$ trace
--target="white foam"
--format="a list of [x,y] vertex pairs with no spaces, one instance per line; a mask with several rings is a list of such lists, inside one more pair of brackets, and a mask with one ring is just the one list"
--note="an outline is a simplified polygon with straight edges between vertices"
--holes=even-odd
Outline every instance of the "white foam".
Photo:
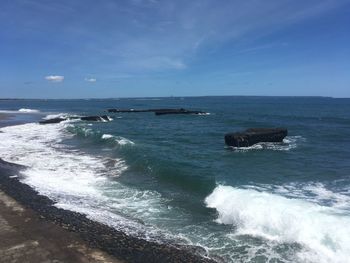
[[78,115],[72,114],[62,113],[59,113],[55,114],[49,114],[42,119],[49,119],[58,118],[63,117],[61,118],[75,117],[79,117]]
[[336,190],[331,189],[324,184],[320,182],[304,182],[302,183],[289,183],[281,185],[264,184],[260,184],[252,186],[245,186],[245,188],[254,189],[260,191],[267,191],[276,194],[284,196],[288,198],[302,199],[316,204],[328,206],[339,209],[342,209],[346,214],[350,209],[350,193],[349,189],[342,189],[338,186]]
[[265,150],[284,151],[288,151],[293,149],[297,147],[299,143],[300,143],[306,140],[301,136],[288,136],[280,143],[268,142],[264,142],[258,143],[248,147],[229,147],[231,148],[235,151],[242,152],[254,150]]
[[114,136],[109,134],[103,134],[101,138],[104,139],[109,139],[114,138]]
[[86,197],[90,196],[92,198],[99,195],[95,187],[106,180],[104,177],[98,176],[98,171],[104,168],[103,164],[96,158],[85,154],[77,154],[66,149],[63,150],[59,142],[70,135],[63,132],[64,124],[54,125],[50,127],[32,123],[21,125],[2,128],[0,147],[1,152],[6,152],[6,156],[9,161],[18,162],[29,167],[24,173],[25,177],[24,182],[32,186],[41,193],[51,197],[56,200],[60,195],[73,195],[81,197]]
[[105,140],[112,140],[116,142],[118,144],[122,146],[125,145],[132,145],[136,144],[132,141],[123,137],[119,136],[114,136],[110,134],[103,134],[101,138]]
[[116,138],[117,143],[120,145],[134,145],[135,143],[128,139],[124,138],[120,136]]
[[35,109],[22,108],[18,110],[19,112],[26,113],[34,113],[41,112],[39,110]]
[[291,199],[275,194],[249,189],[241,189],[228,186],[219,185],[215,189],[205,200],[206,206],[217,209],[218,215],[217,222],[223,224],[229,224],[234,225],[237,229],[236,235],[249,235],[262,237],[266,239],[279,242],[290,243],[296,242],[303,245],[303,250],[297,255],[302,262],[347,262],[350,257],[350,217],[345,215],[335,208],[323,206],[300,199]]
[[[158,193],[150,191],[145,191],[129,188],[115,181],[109,179],[109,177],[119,177],[127,168],[124,160],[115,158],[104,158],[90,155],[60,143],[62,140],[70,138],[75,135],[66,131],[66,127],[72,124],[62,123],[51,125],[41,125],[34,123],[26,124],[1,128],[0,139],[0,151],[3,159],[24,165],[29,168],[21,172],[20,177],[21,181],[31,186],[41,194],[47,196],[56,202],[56,206],[74,211],[85,213],[92,219],[124,230],[136,235],[140,235],[144,238],[152,238],[156,241],[157,230],[150,231],[149,225],[147,228],[134,220],[127,219],[130,215],[134,215],[136,219],[141,218],[147,219],[151,214],[158,218],[156,214],[166,210],[163,206],[162,199]],[[119,215],[120,211],[125,212],[127,217]]]
[[14,110],[0,110],[0,113],[16,114],[20,114],[19,113],[21,114],[30,113],[37,113],[41,112],[38,110],[30,109],[26,109],[22,108],[24,109]]

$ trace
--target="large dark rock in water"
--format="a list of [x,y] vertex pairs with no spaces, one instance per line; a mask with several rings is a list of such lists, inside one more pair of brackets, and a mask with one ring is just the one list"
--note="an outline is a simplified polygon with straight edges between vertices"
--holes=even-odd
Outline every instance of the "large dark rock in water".
[[225,143],[230,146],[237,147],[246,147],[251,146],[257,143],[264,142],[282,142],[285,137],[286,137],[288,133],[287,129],[283,128],[251,128],[241,132],[231,133],[225,134]]
[[181,108],[174,109],[168,108],[160,108],[158,109],[110,109],[106,110],[109,112],[118,113],[132,113],[149,112],[153,112],[157,115],[174,114],[205,114],[205,112],[199,111],[189,110]]
[[108,116],[107,115],[103,115],[101,116],[90,116],[82,117],[79,119],[86,121],[108,121],[110,120]]
[[59,123],[66,120],[66,118],[58,117],[59,118],[54,118],[45,120],[38,122],[41,124],[48,124]]
[[38,123],[42,124],[46,124],[59,123],[66,120],[80,119],[86,121],[110,121],[110,119],[107,115],[103,115],[101,116],[94,116],[76,117],[68,117],[64,118],[62,117],[54,118],[46,120],[41,121]]
[[178,109],[172,109],[164,108],[160,108],[158,109],[110,109],[106,110],[109,112],[118,113],[133,113],[150,112],[165,111],[169,111],[180,110]]
[[174,114],[205,114],[205,112],[200,111],[188,110],[181,108],[179,109],[165,109],[155,110],[155,115],[159,115]]
[[109,109],[106,111],[114,113],[133,113],[146,112],[150,112],[153,110],[143,109]]

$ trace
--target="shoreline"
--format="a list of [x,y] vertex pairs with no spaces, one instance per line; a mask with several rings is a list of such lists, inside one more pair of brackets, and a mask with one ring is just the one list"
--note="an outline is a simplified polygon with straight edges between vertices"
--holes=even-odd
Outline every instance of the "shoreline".
[[2,191],[25,207],[32,210],[45,222],[52,222],[56,225],[71,232],[77,233],[82,240],[92,249],[99,249],[118,259],[129,262],[204,262],[202,263],[217,262],[212,259],[205,256],[205,252],[203,248],[192,246],[169,244],[162,244],[141,239],[136,237],[130,236],[123,232],[95,221],[88,219],[85,215],[55,207],[53,201],[47,197],[40,195],[28,185],[21,183],[17,176],[21,170],[26,168],[22,166],[4,161],[0,158],[0,189]]
[[85,243],[76,233],[70,232],[50,222],[42,220],[35,212],[30,209],[24,207],[0,190],[0,237],[2,242],[0,244],[0,262],[8,263],[17,262],[26,262],[30,263],[47,262],[85,263],[89,262],[104,263],[125,263],[116,259],[104,252],[98,249],[91,249]]

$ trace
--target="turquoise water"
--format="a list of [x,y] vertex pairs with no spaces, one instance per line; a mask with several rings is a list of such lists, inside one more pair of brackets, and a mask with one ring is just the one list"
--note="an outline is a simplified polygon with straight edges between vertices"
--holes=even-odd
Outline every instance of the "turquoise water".
[[[90,217],[144,238],[166,242],[174,242],[199,245],[206,249],[210,255],[217,255],[226,261],[261,262],[346,262],[350,255],[350,190],[350,99],[275,97],[187,97],[182,98],[127,99],[109,100],[34,100],[0,101],[0,110],[16,113],[20,120],[36,121],[48,115],[102,115],[107,108],[185,108],[206,111],[210,115],[172,115],[156,116],[152,113],[131,113],[109,114],[114,120],[110,122],[91,123],[78,121],[49,125],[27,124],[2,128],[0,148],[4,159],[25,164],[32,167],[24,173],[22,180],[56,201],[58,206],[85,213]],[[288,127],[289,134],[283,143],[266,143],[247,148],[233,149],[224,146],[224,133],[243,130],[251,127]],[[38,112],[17,112],[22,108],[38,110]]]

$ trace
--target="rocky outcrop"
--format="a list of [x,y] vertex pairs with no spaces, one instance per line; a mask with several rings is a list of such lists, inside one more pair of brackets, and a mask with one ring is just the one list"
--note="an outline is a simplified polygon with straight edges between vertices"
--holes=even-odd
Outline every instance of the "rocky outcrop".
[[155,114],[158,115],[175,114],[205,114],[205,112],[199,111],[187,110],[182,108],[180,109],[167,109],[159,110],[155,111]]
[[133,113],[137,112],[135,113],[142,112],[152,112],[152,110],[146,109],[108,109],[107,111],[111,113]]
[[67,118],[57,117],[59,118],[54,118],[40,121],[39,123],[42,124],[50,124],[59,123],[63,121],[67,120]]
[[101,116],[90,116],[82,117],[79,119],[86,121],[108,121],[110,120],[108,116],[107,115],[103,115]]
[[43,120],[38,123],[43,124],[48,124],[59,123],[63,121],[68,120],[79,119],[85,121],[101,121],[105,122],[106,121],[110,121],[110,119],[107,115],[103,115],[101,116],[94,116],[76,117],[67,117],[63,118],[63,117],[54,118],[46,120]]
[[205,112],[200,111],[188,110],[181,108],[177,109],[165,108],[161,108],[159,109],[110,109],[106,110],[109,112],[118,113],[132,113],[149,112],[153,112],[157,115],[174,114],[205,114]]
[[228,146],[239,147],[247,147],[262,142],[282,142],[285,137],[286,137],[288,133],[287,129],[283,128],[251,128],[241,132],[229,133],[225,135],[225,142]]

